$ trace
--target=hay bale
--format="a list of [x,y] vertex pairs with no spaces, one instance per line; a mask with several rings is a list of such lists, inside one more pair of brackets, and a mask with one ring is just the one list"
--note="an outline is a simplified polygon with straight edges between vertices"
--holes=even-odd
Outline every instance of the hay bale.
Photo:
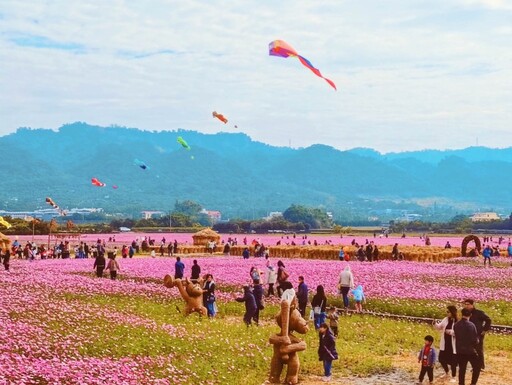
[[220,243],[221,236],[216,232],[210,228],[206,228],[192,235],[193,241],[193,245],[198,246],[206,246],[208,242],[213,241],[218,244]]

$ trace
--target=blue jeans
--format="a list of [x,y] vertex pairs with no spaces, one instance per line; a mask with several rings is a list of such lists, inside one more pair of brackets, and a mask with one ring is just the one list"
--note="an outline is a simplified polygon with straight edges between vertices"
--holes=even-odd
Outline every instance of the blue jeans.
[[326,313],[324,312],[319,313],[321,314],[314,314],[314,319],[315,329],[318,330],[321,324],[325,322],[326,318]]
[[332,376],[331,375],[332,361],[328,360],[324,360],[323,363],[324,369],[324,373],[326,377]]
[[208,301],[206,305],[207,309],[207,313],[209,317],[211,317],[215,316],[215,302],[213,301]]

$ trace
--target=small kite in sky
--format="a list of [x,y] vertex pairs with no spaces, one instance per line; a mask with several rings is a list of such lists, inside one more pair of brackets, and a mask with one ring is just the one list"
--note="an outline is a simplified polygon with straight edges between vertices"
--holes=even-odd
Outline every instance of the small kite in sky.
[[324,79],[332,87],[336,90],[337,89],[335,84],[331,79],[325,78],[317,68],[315,68],[309,60],[298,54],[296,50],[288,44],[282,40],[276,40],[269,43],[269,56],[277,56],[285,58],[292,57],[298,58],[301,63],[306,67],[310,69],[314,74]]
[[101,182],[96,178],[92,178],[91,181],[92,185],[99,187],[105,187],[106,185],[106,184]]
[[149,166],[147,166],[144,162],[137,159],[135,159],[134,162],[134,164],[140,167],[141,169],[146,170],[146,169],[148,170],[150,169]]
[[213,111],[212,114],[213,117],[218,119],[225,124],[229,121],[228,120],[224,115],[220,114],[215,111]]
[[117,185],[113,185],[112,188],[114,189],[118,189],[118,186]]
[[59,206],[51,199],[53,198],[47,197],[46,200],[46,202],[54,208],[59,209]]
[[66,216],[66,212],[59,207],[52,199],[53,198],[47,197],[46,200],[46,202],[54,208],[58,210],[60,215]]
[[0,224],[1,224],[7,228],[8,229],[13,226],[8,222],[1,216],[0,217]]
[[180,136],[177,138],[177,142],[182,145],[182,147],[188,150],[191,150],[191,148],[185,140]]

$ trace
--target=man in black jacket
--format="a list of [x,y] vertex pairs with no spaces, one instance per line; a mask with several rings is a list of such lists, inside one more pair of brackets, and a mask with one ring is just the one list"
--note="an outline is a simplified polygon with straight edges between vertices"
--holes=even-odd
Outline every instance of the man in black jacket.
[[465,306],[471,313],[470,321],[475,325],[477,330],[479,341],[477,348],[477,353],[481,361],[481,368],[482,372],[485,368],[484,357],[484,352],[483,343],[486,332],[490,330],[491,326],[491,319],[482,311],[475,308],[474,304],[474,300],[470,299],[466,299],[464,302]]
[[481,362],[480,358],[477,354],[477,346],[479,342],[477,330],[476,326],[470,321],[471,313],[470,309],[464,308],[462,311],[462,319],[455,324],[453,328],[455,336],[457,354],[456,355],[459,366],[459,385],[465,385],[465,378],[467,363],[470,362],[472,366],[473,370],[472,374],[471,385],[476,385],[480,374],[481,369],[480,366]]
[[298,281],[299,279],[299,281],[297,296],[299,308],[299,311],[302,317],[305,318],[305,314],[307,305],[309,300],[308,297],[308,286],[305,284],[303,276],[299,276]]

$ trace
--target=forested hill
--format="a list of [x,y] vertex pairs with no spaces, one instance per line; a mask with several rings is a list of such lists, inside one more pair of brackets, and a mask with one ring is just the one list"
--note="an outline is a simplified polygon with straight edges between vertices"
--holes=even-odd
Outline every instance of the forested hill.
[[[359,200],[384,200],[403,201],[432,198],[436,200],[474,202],[492,207],[508,209],[512,190],[512,148],[496,149],[477,147],[454,151],[426,151],[388,154],[384,155],[370,149],[357,149],[342,151],[320,144],[298,149],[271,146],[251,140],[247,135],[226,133],[206,134],[185,130],[152,132],[120,127],[99,127],[75,122],[56,130],[19,128],[16,133],[0,137],[2,153],[2,187],[0,191],[0,208],[8,210],[28,210],[45,206],[44,199],[49,195],[62,207],[102,207],[108,212],[136,212],[140,210],[170,210],[177,200],[193,199],[208,209],[221,211],[225,217],[248,217],[272,211],[282,211],[293,203],[323,207],[333,211]],[[90,184],[93,176],[106,183],[107,187],[96,187]],[[178,135],[186,140],[192,149],[188,150],[177,143]],[[135,159],[145,162],[149,168],[144,170],[133,163]]]

